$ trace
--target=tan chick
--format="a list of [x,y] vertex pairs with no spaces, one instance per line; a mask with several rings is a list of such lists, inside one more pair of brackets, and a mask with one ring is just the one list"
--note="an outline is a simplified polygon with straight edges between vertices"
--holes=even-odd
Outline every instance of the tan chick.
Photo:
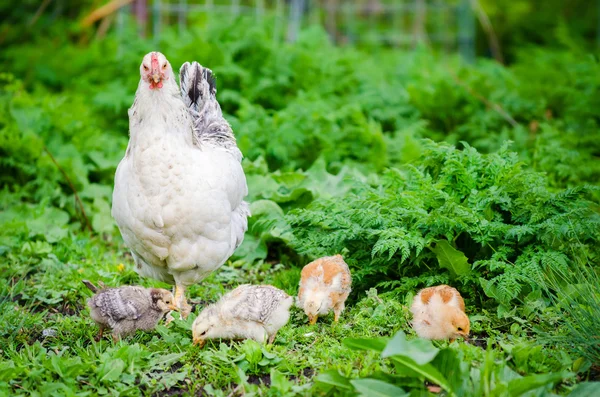
[[96,341],[100,340],[106,327],[112,329],[113,340],[117,341],[121,338],[133,333],[137,330],[149,331],[155,328],[158,322],[167,312],[179,309],[175,306],[173,294],[169,290],[154,288],[145,288],[137,286],[125,286],[117,288],[106,288],[99,290],[90,281],[84,280],[84,284],[96,294],[88,300],[92,319],[100,326]]
[[460,294],[455,288],[445,285],[438,286],[421,289],[414,299],[410,309],[413,315],[413,320],[412,324],[413,328],[420,337],[433,340],[450,339],[450,341],[460,337],[467,339],[469,334],[470,327],[470,323],[469,319],[465,313],[465,307],[464,302]]
[[334,320],[336,323],[345,307],[345,302],[351,291],[351,276],[349,268],[341,255],[320,258],[310,263],[303,268],[299,285],[298,300],[298,306],[304,310],[308,317],[311,325],[315,324],[319,315],[327,315],[332,309],[334,312]]
[[273,343],[277,331],[288,322],[290,315],[289,310],[293,302],[293,298],[282,291],[270,285],[246,285],[240,286],[223,296],[217,303],[207,306],[196,319],[192,326],[193,340],[194,344],[203,347],[207,339],[252,339],[260,343]]

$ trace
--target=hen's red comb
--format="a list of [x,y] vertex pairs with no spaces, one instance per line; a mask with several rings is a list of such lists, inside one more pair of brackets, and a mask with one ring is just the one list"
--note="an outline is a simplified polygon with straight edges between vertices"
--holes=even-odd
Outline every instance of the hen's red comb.
[[158,69],[159,65],[158,64],[158,59],[156,53],[152,53],[151,56],[151,65],[153,69]]

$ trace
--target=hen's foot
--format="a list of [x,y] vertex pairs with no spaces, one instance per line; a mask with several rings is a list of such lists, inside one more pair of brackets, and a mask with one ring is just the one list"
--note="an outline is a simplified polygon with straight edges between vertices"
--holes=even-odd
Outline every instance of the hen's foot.
[[179,309],[180,315],[182,319],[187,319],[192,310],[192,306],[188,304],[185,295],[185,287],[177,284],[175,287],[175,301],[176,305]]
[[192,310],[192,306],[190,305],[184,300],[184,302],[180,305],[178,305],[180,313],[182,319],[187,319]]

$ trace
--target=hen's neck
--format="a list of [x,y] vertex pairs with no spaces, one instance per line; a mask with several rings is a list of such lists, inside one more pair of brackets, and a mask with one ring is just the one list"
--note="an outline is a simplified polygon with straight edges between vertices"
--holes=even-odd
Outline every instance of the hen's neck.
[[129,110],[130,128],[130,143],[134,148],[146,146],[158,140],[167,139],[172,142],[180,141],[184,145],[193,145],[192,120],[187,109],[181,99],[176,84],[165,84],[161,90],[150,90],[145,83],[140,82],[133,105]]

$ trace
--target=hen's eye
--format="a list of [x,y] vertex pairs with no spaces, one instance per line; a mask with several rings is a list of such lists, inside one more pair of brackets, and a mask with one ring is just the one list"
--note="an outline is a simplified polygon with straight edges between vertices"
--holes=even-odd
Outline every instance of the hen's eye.
[[167,63],[163,64],[163,69],[166,69],[167,67]]
[[147,71],[150,69],[145,65],[143,65],[144,70]]

